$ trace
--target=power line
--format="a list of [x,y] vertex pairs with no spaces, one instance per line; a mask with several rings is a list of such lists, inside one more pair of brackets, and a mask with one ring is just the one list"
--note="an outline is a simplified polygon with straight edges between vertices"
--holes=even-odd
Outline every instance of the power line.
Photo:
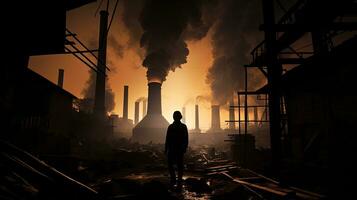
[[89,63],[84,60],[79,56],[75,53],[71,51],[71,50],[66,47],[64,47],[68,52],[72,53],[75,57],[81,61],[91,69],[97,73],[99,72],[95,69],[95,67],[91,66]]
[[115,4],[114,8],[110,21],[107,31],[107,34],[109,32],[111,25],[115,15],[117,7],[119,0],[117,0]]
[[97,60],[98,60],[98,61],[101,65],[105,66],[108,71],[111,71],[109,67],[108,67],[98,59],[98,57],[90,50],[88,50],[90,49],[83,44],[85,43],[82,43],[76,35],[66,28],[66,30],[76,41],[88,51],[89,51],[92,56]]
[[104,0],[101,0],[95,12],[94,16],[96,16]]
[[[69,45],[77,51],[75,52],[77,52],[83,57],[91,64],[94,66],[96,66],[96,64],[86,56],[85,56],[83,52],[82,52],[76,47],[72,44]],[[102,71],[99,72],[104,73]],[[73,53],[77,54],[74,52],[73,52]],[[99,71],[99,69],[96,70]]]

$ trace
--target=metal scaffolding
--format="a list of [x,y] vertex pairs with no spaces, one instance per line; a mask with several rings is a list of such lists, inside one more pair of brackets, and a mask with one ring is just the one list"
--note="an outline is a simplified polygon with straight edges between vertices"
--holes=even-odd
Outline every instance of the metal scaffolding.
[[[260,106],[261,105],[248,105],[248,96],[254,95],[258,96],[264,95],[266,100],[264,106],[265,108],[266,118],[258,121],[261,123],[269,123],[269,128],[271,144],[272,160],[273,168],[278,172],[280,168],[284,147],[288,146],[286,139],[288,135],[286,101],[282,89],[281,80],[284,72],[283,65],[299,65],[305,63],[307,59],[312,56],[320,56],[327,55],[333,47],[332,38],[346,31],[357,30],[357,22],[342,21],[343,16],[357,13],[355,0],[347,0],[343,2],[335,0],[329,2],[320,0],[296,1],[276,23],[275,18],[274,4],[277,0],[262,0],[263,16],[263,25],[260,26],[260,30],[264,31],[265,39],[254,48],[251,53],[252,59],[249,65],[244,66],[245,70],[245,87],[244,91],[238,91],[238,122],[238,134],[242,134],[242,127],[244,127],[243,133],[247,135],[249,123],[255,120],[248,120],[248,112],[249,108]],[[255,91],[248,91],[248,68],[254,68],[259,69],[266,78],[268,83],[265,87]],[[292,44],[304,37],[307,32],[311,33],[313,52],[301,51],[293,48]],[[241,114],[241,109],[244,109],[244,116],[242,121]],[[244,105],[241,104],[241,95],[244,99]],[[318,9],[319,14],[315,15]]]

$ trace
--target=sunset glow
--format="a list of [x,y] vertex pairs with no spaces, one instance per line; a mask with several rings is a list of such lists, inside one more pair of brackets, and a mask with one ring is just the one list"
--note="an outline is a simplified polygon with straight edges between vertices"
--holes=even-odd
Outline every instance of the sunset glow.
[[[166,79],[162,84],[162,108],[164,117],[170,122],[172,121],[172,113],[176,110],[182,110],[182,106],[186,106],[186,122],[190,130],[194,128],[194,107],[196,96],[205,96],[210,97],[211,92],[209,86],[206,82],[206,74],[213,61],[211,42],[211,32],[206,37],[198,41],[188,42],[188,48],[190,52],[188,56],[187,63],[173,72],[171,71]],[[111,40],[108,40],[108,54],[107,63],[111,70],[107,73],[109,80],[109,84],[115,95],[115,109],[111,112],[122,116],[123,102],[123,89],[124,85],[129,85],[129,118],[133,120],[134,114],[134,103],[138,98],[147,96],[147,85],[146,68],[142,67],[142,58],[138,55],[139,47],[131,47],[124,50],[120,56],[112,47]],[[89,77],[88,67],[71,55],[53,55],[49,56],[39,56],[31,57],[29,67],[33,70],[55,83],[57,82],[57,73],[59,68],[63,68],[65,72],[64,88],[79,98],[83,98],[82,91]],[[74,11],[69,12],[67,18],[67,25],[70,30],[77,33],[80,39],[90,46],[92,40],[97,38],[97,29],[99,16],[94,17],[93,13],[95,9],[95,5],[88,5]],[[129,38],[127,30],[121,21],[117,20],[117,23],[113,24],[109,37],[114,37],[117,42],[125,47],[128,42]],[[206,130],[210,128],[211,118],[211,101],[199,101],[200,111],[200,125],[202,130]],[[228,110],[221,107],[221,128],[229,127],[224,121],[228,119]],[[78,20],[89,21],[87,23],[78,24]]]

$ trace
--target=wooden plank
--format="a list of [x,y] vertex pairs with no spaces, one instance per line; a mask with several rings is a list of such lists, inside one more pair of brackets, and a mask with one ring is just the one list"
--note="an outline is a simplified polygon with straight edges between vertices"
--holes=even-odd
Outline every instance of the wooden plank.
[[[296,195],[302,198],[315,199],[322,199],[326,198],[326,196],[312,192],[298,188],[294,187],[288,187],[288,189],[295,191]],[[248,169],[245,169],[251,173],[256,175],[260,177],[265,179],[265,180],[269,181],[278,185],[279,183],[279,182],[270,178],[264,176],[258,173]]]
[[218,172],[214,172],[208,173],[205,175],[210,176],[215,175],[223,173],[227,173],[230,171],[220,171]]
[[306,196],[308,195],[310,197],[314,197],[316,199],[322,199],[327,198],[326,196],[316,193],[305,190],[299,188],[293,187],[290,188],[296,191],[297,191],[297,196]]
[[236,167],[233,165],[221,165],[219,166],[218,166],[206,168],[207,170],[211,170],[223,168],[232,167]]
[[[279,196],[287,196],[289,193],[278,190],[263,186],[256,184],[255,184],[240,180],[241,179],[231,177],[229,174],[225,173],[220,173],[222,174],[229,178],[233,181],[237,183],[251,187],[257,189],[265,191]],[[292,190],[291,192],[293,192]]]
[[276,184],[279,184],[279,182],[277,181],[262,175],[258,173],[248,169],[246,169],[247,171],[251,173],[256,175],[257,176],[261,177],[267,180]]

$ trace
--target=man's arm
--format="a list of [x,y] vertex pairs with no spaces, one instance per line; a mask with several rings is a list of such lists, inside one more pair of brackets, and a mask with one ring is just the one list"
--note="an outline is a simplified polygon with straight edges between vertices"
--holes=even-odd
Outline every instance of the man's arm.
[[167,130],[165,144],[165,154],[168,152],[168,148],[170,140],[169,136],[171,131],[170,130],[170,125]]

